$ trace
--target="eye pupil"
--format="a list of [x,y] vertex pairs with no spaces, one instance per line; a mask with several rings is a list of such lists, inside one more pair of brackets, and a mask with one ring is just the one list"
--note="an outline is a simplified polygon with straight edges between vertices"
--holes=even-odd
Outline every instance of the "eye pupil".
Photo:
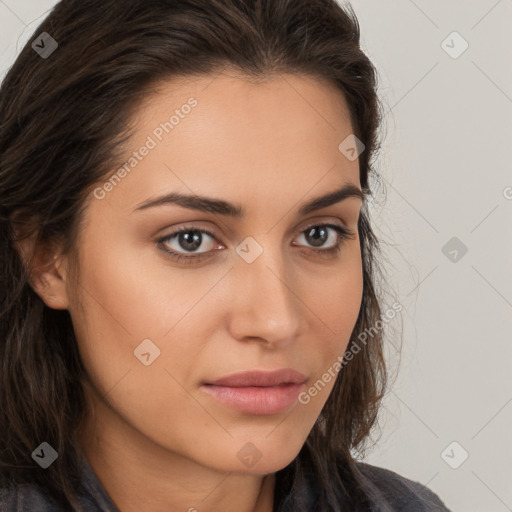
[[311,237],[312,242],[308,240],[308,244],[309,243],[314,246],[320,246],[324,244],[328,237],[327,229],[323,227],[314,227],[309,229],[305,237]]
[[179,236],[178,241],[180,245],[183,249],[193,251],[200,247],[202,240],[202,235],[200,231],[194,230],[188,230],[190,231],[180,233]]

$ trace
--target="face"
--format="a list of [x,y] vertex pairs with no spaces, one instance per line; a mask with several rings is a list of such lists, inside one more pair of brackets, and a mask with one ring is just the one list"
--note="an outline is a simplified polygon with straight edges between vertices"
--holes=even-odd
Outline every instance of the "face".
[[[132,162],[112,180],[108,175],[89,197],[75,255],[78,266],[76,279],[67,278],[66,293],[80,351],[90,382],[86,389],[99,425],[115,424],[124,437],[124,449],[146,449],[160,458],[179,459],[215,469],[248,474],[263,474],[277,471],[291,462],[304,443],[335,383],[322,377],[344,352],[358,316],[362,297],[362,266],[357,225],[362,199],[354,195],[305,209],[304,205],[349,185],[360,190],[358,161],[346,158],[337,147],[352,132],[347,105],[340,92],[330,85],[302,75],[280,75],[257,84],[233,73],[169,81],[142,104],[132,122],[136,130],[125,157]],[[294,370],[275,375],[276,381],[257,380],[253,374],[240,381],[212,383],[232,374],[249,371],[266,373],[284,369]],[[196,198],[177,202],[154,201],[172,193]],[[319,379],[324,383],[316,393],[307,392]],[[347,229],[354,236],[343,238]]]

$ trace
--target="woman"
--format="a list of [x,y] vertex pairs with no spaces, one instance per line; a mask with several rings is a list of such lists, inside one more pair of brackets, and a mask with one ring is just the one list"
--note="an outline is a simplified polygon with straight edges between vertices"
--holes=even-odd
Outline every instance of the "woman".
[[[1,281],[1,433],[2,501],[7,510],[231,511],[448,510],[431,490],[398,474],[357,461],[352,454],[365,448],[386,386],[382,331],[383,303],[376,290],[378,244],[372,232],[367,207],[372,160],[377,151],[380,116],[375,68],[359,47],[359,26],[354,12],[327,0],[69,0],[58,3],[21,53],[2,84],[0,99]],[[395,314],[398,304],[385,308]]]

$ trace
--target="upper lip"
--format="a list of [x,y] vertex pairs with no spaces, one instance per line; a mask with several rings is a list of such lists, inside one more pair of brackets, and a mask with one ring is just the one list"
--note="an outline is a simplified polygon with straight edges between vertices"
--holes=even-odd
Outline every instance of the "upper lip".
[[261,387],[267,387],[276,386],[284,384],[303,384],[306,380],[306,376],[296,370],[290,368],[286,368],[273,371],[255,370],[236,373],[226,376],[204,384],[211,385],[234,387],[246,387],[250,386]]

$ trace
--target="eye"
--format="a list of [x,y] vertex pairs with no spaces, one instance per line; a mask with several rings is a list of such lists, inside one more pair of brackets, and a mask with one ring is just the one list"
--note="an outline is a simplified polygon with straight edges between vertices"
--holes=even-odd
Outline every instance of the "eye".
[[341,247],[341,241],[349,238],[353,238],[353,233],[344,227],[334,224],[313,224],[304,229],[301,233],[301,236],[305,239],[307,244],[311,244],[315,248],[322,246],[328,241],[330,241],[330,247],[324,248],[321,250],[324,252],[338,251]]
[[[210,243],[205,243],[205,239],[215,239],[213,233],[203,228],[193,226],[182,228],[159,240],[158,241],[164,251],[168,253],[172,258],[177,260],[182,259],[192,259],[196,260],[209,255],[214,244]],[[198,249],[206,245],[206,251],[201,253]],[[194,253],[194,255],[187,255],[187,253]],[[174,248],[172,245],[174,242]]]
[[[214,234],[208,230],[198,226],[184,227],[157,241],[160,248],[170,257],[174,260],[186,263],[192,263],[213,256],[217,249],[212,249],[216,244],[211,241],[216,239]],[[308,246],[314,252],[329,255],[339,252],[345,239],[355,239],[355,233],[341,225],[333,224],[320,224],[316,223],[309,226],[302,230],[298,238],[304,237],[305,243],[293,243],[294,246]],[[331,242],[327,248],[323,248],[327,241]],[[201,246],[204,250],[200,251]]]

